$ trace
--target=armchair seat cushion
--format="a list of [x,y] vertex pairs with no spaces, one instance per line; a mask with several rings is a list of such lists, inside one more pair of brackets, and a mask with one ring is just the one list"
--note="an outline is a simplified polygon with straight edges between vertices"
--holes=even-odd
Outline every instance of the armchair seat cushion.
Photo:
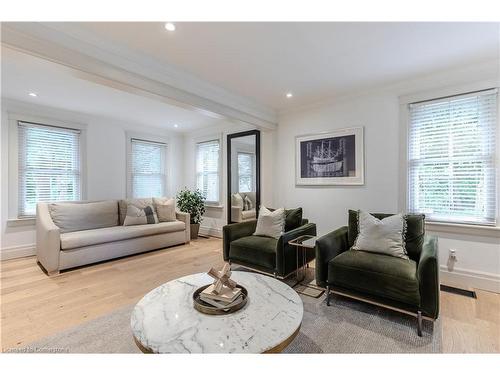
[[250,236],[243,237],[231,242],[229,252],[229,258],[233,260],[255,265],[274,270],[276,266],[276,249],[278,240],[273,238],[252,235]]
[[409,259],[405,259],[379,254],[356,250],[348,250],[329,261],[328,266],[328,284],[347,288],[396,301],[416,307],[420,306],[420,300],[419,285],[416,274],[417,265],[415,261]]

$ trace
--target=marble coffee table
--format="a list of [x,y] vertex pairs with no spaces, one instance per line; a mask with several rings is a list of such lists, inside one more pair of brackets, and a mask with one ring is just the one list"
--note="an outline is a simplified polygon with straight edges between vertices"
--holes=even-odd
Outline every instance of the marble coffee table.
[[297,293],[284,283],[271,277],[253,273],[234,271],[231,278],[247,288],[249,300],[245,307],[234,313],[227,315],[206,315],[193,308],[192,293],[201,286],[210,283],[214,280],[204,273],[186,276],[166,283],[146,294],[134,308],[131,318],[131,327],[137,344],[144,352],[163,353],[252,353],[279,352],[287,346],[299,332],[303,315],[303,304]]

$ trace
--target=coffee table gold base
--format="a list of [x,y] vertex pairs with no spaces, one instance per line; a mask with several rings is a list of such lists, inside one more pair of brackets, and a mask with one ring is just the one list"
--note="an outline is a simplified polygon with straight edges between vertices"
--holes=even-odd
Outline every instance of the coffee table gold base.
[[273,354],[280,353],[293,341],[300,331],[301,325],[300,325],[293,334],[281,343],[270,349],[262,353],[265,354]]

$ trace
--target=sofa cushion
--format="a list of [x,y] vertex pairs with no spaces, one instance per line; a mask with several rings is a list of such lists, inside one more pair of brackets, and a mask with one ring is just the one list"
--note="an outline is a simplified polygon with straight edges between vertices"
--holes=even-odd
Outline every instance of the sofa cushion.
[[273,238],[253,235],[251,236],[243,237],[231,242],[229,252],[229,258],[233,260],[255,265],[274,270],[276,265],[276,254],[277,240]]
[[84,230],[117,226],[118,224],[118,204],[116,200],[108,200],[110,201],[88,202],[76,202],[52,203],[48,205],[49,211],[52,219],[55,225],[60,228],[60,233],[65,233]]
[[175,213],[176,206],[175,199],[171,198],[159,198],[153,197],[153,202],[158,218],[160,222],[167,222],[176,220],[176,211]]
[[[409,258],[417,262],[419,259],[423,244],[425,235],[425,214],[405,214],[404,217],[406,221],[405,244],[405,248]],[[358,210],[349,210],[348,231],[348,243],[349,247],[353,246],[358,234]],[[372,213],[373,216],[379,219],[394,215],[392,214]]]
[[120,200],[118,201],[119,209],[119,225],[123,225],[127,213],[128,205],[132,204],[138,208],[143,209],[147,206],[152,206],[153,202],[152,198],[137,198],[135,199],[128,199]]
[[61,234],[61,249],[65,250],[111,242],[146,236],[181,231],[185,230],[185,223],[181,221],[177,221],[173,222],[167,222],[155,224],[150,224],[130,226],[119,226],[81,231]]
[[349,250],[333,258],[328,264],[328,282],[329,284],[351,289],[376,296],[390,299],[413,306],[419,306],[420,302],[419,286],[416,274],[416,261],[393,257],[391,256],[356,250]]

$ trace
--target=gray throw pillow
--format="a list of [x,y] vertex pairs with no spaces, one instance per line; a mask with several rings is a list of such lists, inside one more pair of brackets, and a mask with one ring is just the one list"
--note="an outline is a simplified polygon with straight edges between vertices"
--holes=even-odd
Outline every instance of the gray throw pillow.
[[260,210],[257,222],[256,229],[253,235],[260,236],[271,237],[277,239],[279,239],[284,232],[285,222],[285,213],[284,208],[280,208],[273,211],[268,210],[266,207],[262,206]]
[[244,210],[250,210],[254,208],[251,199],[247,196],[245,196],[244,201]]
[[402,214],[392,215],[381,220],[364,211],[359,211],[358,216],[358,235],[352,249],[378,253],[406,259],[408,259],[405,247],[406,220]]
[[139,208],[131,204],[127,208],[126,215],[123,226],[137,225],[150,224],[154,224],[158,223],[158,219],[157,215],[154,210],[153,206],[147,206],[143,208]]
[[159,222],[165,222],[176,221],[175,205],[175,201],[173,198],[167,199],[169,198],[153,198],[153,202],[158,218]]

